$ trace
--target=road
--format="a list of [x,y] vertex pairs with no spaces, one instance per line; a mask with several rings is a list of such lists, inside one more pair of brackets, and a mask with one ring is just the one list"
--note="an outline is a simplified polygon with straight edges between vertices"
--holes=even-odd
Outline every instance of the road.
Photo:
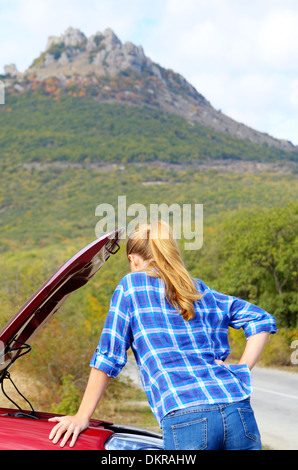
[[251,402],[260,431],[263,445],[275,450],[298,450],[298,367],[296,372],[281,371],[276,369],[255,367],[252,371],[253,385],[253,393],[251,398]]

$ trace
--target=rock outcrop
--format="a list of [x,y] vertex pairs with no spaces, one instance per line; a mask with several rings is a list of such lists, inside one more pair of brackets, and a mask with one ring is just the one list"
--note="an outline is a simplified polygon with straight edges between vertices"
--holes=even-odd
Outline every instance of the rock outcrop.
[[19,72],[15,64],[9,64],[4,67],[4,74],[9,76],[11,77],[15,77],[19,75]]
[[152,61],[146,57],[141,46],[136,46],[130,42],[125,42],[124,45],[110,28],[106,29],[103,33],[99,32],[87,38],[80,30],[69,27],[61,37],[50,36],[48,40],[45,52],[31,64],[30,71],[35,73],[40,78],[44,78],[50,76],[57,76],[57,73],[63,73],[67,75],[75,73],[82,75],[96,74],[108,76],[116,76],[121,72],[128,69],[138,74],[142,73],[144,67],[149,67],[153,73],[158,71],[153,65]]

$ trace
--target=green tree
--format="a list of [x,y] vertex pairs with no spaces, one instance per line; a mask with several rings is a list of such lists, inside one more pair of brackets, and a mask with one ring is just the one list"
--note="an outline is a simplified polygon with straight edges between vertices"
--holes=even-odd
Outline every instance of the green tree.
[[277,317],[280,326],[291,327],[297,327],[298,321],[297,296],[297,260],[298,206],[293,203],[283,208],[261,209],[257,211],[243,211],[240,215],[225,223],[222,241],[219,246],[220,286],[231,293],[257,303],[272,313]]

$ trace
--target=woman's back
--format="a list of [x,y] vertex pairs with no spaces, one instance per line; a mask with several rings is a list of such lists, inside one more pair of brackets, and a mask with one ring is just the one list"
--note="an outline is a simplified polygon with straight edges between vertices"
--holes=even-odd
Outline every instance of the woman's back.
[[126,351],[131,346],[141,373],[142,382],[152,410],[159,422],[165,414],[172,410],[198,404],[229,403],[245,399],[251,392],[251,382],[249,368],[245,365],[219,365],[215,360],[225,360],[229,353],[228,336],[228,326],[242,327],[247,335],[252,331],[268,331],[272,317],[261,309],[238,298],[221,294],[211,289],[200,280],[194,280],[199,292],[203,295],[201,299],[194,302],[195,315],[191,321],[184,320],[181,314],[166,298],[164,281],[158,277],[154,277],[145,272],[135,272],[126,275],[117,286],[111,301],[110,309],[97,351],[91,362],[92,367],[102,367],[105,362],[105,355],[108,350],[109,367],[114,364],[114,375],[118,374],[126,362]]

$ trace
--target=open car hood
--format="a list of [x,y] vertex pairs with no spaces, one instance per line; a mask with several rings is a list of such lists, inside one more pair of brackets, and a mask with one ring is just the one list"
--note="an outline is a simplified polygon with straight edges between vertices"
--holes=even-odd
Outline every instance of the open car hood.
[[121,228],[117,230],[109,233],[94,241],[81,250],[62,266],[24,305],[13,317],[6,325],[0,333],[0,383],[3,379],[7,370],[18,357],[28,351],[30,347],[27,343],[31,338],[54,314],[61,306],[71,293],[87,283],[108,259],[111,254],[115,254],[120,248],[118,243],[124,230],[125,229]]

